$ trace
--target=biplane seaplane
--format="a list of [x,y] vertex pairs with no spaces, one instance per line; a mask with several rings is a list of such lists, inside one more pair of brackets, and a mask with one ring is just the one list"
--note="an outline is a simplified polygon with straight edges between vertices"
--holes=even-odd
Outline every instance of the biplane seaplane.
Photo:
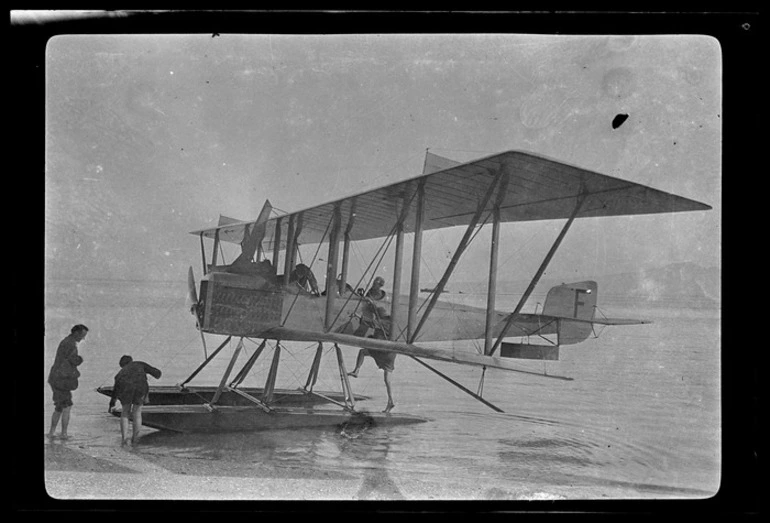
[[[561,347],[585,342],[597,325],[635,325],[644,320],[610,318],[596,314],[598,286],[593,280],[562,284],[548,290],[541,312],[523,312],[523,308],[575,219],[709,210],[706,204],[526,152],[508,151],[461,164],[427,152],[422,175],[292,213],[275,216],[268,201],[255,221],[220,220],[218,226],[192,232],[200,239],[203,277],[197,287],[191,266],[188,277],[190,308],[205,346],[205,334],[227,336],[186,381],[175,387],[152,387],[142,424],[175,431],[232,431],[276,428],[337,426],[348,423],[402,424],[427,421],[420,417],[392,412],[390,403],[384,413],[359,411],[341,348],[365,349],[371,354],[394,354],[409,357],[498,412],[500,408],[426,362],[430,360],[564,379],[569,378],[523,370],[516,360],[558,360]],[[564,220],[564,224],[513,310],[495,310],[501,223],[537,220]],[[489,222],[491,230],[485,307],[459,305],[440,300],[459,260],[478,230]],[[376,265],[395,239],[392,280],[387,299],[376,302],[359,288],[364,279],[349,282],[351,242],[366,240],[383,241],[366,274],[376,275]],[[465,230],[438,283],[428,289],[419,287],[424,231],[453,227]],[[317,348],[304,388],[288,390],[275,389],[282,345],[288,342],[309,342]],[[231,341],[238,340],[219,386],[192,388],[187,383]],[[333,346],[339,371],[340,393],[314,391],[324,344]],[[241,387],[269,340],[276,345],[264,388]],[[298,245],[325,247],[324,288],[319,290],[311,264],[298,263]],[[408,292],[402,292],[404,235],[413,234]],[[240,245],[240,254],[229,264],[218,261],[222,241]],[[231,381],[231,376],[246,339],[258,346]],[[454,340],[478,340],[476,351],[440,346]],[[453,312],[452,323],[435,321],[441,310]],[[206,248],[208,241],[214,241],[208,258]]]

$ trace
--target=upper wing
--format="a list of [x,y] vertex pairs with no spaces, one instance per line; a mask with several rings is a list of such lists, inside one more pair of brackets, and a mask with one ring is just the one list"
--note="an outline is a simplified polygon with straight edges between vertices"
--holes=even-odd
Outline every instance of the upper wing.
[[[415,205],[410,205],[419,183],[424,183],[425,197],[425,217],[423,227],[427,230],[468,224],[484,194],[500,168],[508,172],[509,180],[501,206],[501,220],[505,222],[562,219],[568,218],[574,210],[578,196],[582,193],[586,197],[577,218],[679,212],[712,209],[709,205],[618,178],[601,174],[530,153],[512,150],[465,163],[458,163],[433,155],[426,158],[425,173],[417,177],[292,213],[301,224],[301,241],[304,245],[324,241],[335,206],[340,205],[343,232],[349,228],[352,240],[360,240],[384,237],[391,233],[404,205],[410,208],[404,223],[407,233],[414,222]],[[220,240],[241,243],[247,225],[254,224],[255,220],[226,224],[192,233],[212,238],[218,230]],[[277,217],[267,223],[264,247],[271,250]],[[282,217],[282,248],[285,244],[287,217]]]

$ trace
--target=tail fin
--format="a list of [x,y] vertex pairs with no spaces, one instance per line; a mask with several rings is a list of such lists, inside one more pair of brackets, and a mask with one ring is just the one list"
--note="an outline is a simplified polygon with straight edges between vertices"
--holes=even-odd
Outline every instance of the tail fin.
[[594,280],[574,283],[564,284],[551,288],[547,294],[542,314],[562,318],[576,319],[589,321],[593,320],[595,308],[597,301],[598,285]]
[[[547,294],[542,314],[548,316],[559,318],[558,338],[561,345],[567,345],[581,342],[588,338],[593,328],[591,322],[594,318],[595,307],[597,302],[598,286],[595,281],[586,281],[559,285],[551,288]],[[569,321],[572,319],[580,321]]]

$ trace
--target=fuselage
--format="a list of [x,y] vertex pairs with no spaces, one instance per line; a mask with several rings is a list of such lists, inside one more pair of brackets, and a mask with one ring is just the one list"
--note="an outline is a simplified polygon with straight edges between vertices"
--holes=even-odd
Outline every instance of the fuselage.
[[[348,290],[336,294],[331,302],[333,319],[329,327],[325,326],[327,301],[326,296],[316,296],[294,283],[284,285],[276,278],[220,272],[209,272],[201,282],[198,312],[203,332],[248,337],[271,337],[270,331],[282,326],[284,331],[355,333],[361,319],[373,305],[382,316],[390,320],[393,304],[390,298],[374,302]],[[443,301],[438,301],[415,341],[421,342],[483,339],[485,335],[486,309]],[[531,334],[554,334],[557,327],[539,321],[537,315],[517,315],[516,327],[509,336],[525,336]],[[409,300],[401,296],[398,308],[401,312],[392,324],[395,335],[393,341],[405,341],[407,326],[406,313]],[[492,335],[497,336],[502,330],[508,313],[494,311]]]

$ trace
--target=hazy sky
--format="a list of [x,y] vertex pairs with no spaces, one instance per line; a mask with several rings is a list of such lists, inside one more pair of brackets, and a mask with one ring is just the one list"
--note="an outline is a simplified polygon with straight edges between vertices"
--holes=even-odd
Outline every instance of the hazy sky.
[[[223,34],[205,35],[58,36],[48,42],[46,65],[46,278],[184,279],[188,265],[200,270],[199,240],[188,232],[214,224],[220,214],[243,219],[255,219],[267,197],[277,209],[292,211],[421,174],[425,149],[462,162],[513,148],[528,151],[707,203],[713,211],[650,216],[578,220],[552,263],[552,275],[587,277],[686,261],[712,266],[720,263],[722,55],[717,40],[699,36],[592,37],[500,35],[264,36]],[[561,222],[507,224],[503,230],[504,279],[530,277],[555,237]],[[485,269],[489,246],[484,232],[467,259]],[[430,241],[453,248],[459,233],[446,230]],[[629,118],[615,130],[612,119],[621,112]]]

